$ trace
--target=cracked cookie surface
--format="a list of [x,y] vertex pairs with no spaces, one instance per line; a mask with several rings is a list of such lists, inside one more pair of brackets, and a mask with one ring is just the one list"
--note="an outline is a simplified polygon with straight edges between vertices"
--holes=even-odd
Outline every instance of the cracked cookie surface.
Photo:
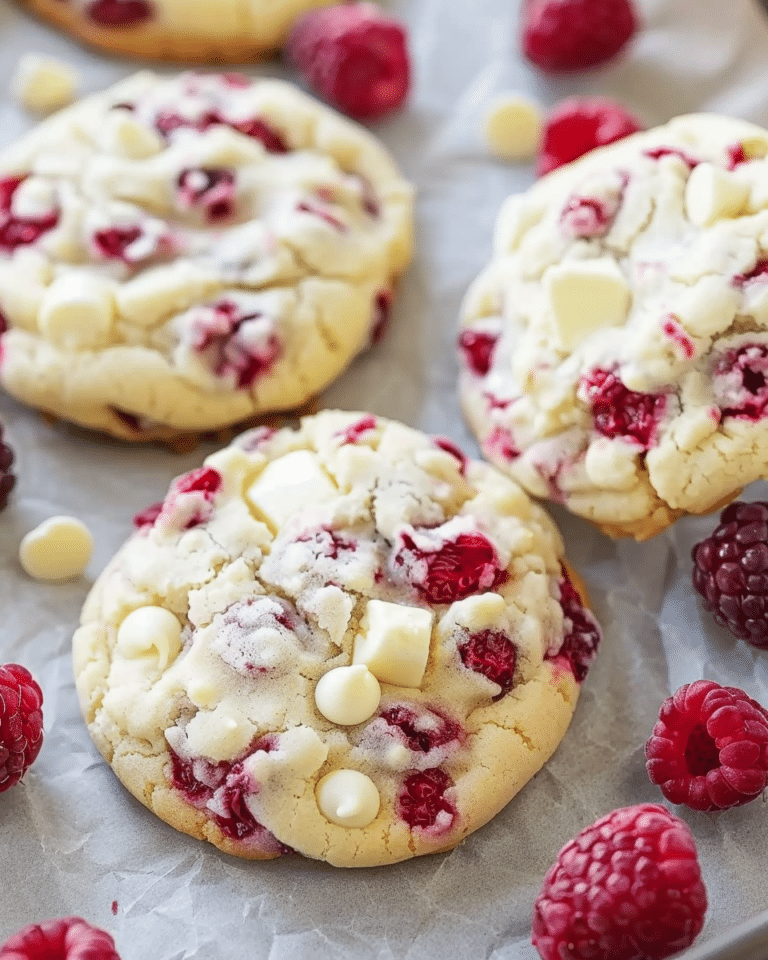
[[376,138],[283,81],[249,80],[236,74],[158,76],[143,72],[50,118],[0,155],[0,385],[17,398],[63,418],[130,440],[162,439],[231,425],[266,413],[300,407],[337,376],[357,354],[381,334],[396,278],[411,258],[412,191]]
[[768,462],[768,132],[743,121],[711,115],[690,115],[598,150],[540,180],[529,192],[508,198],[497,220],[493,261],[475,281],[463,303],[460,338],[462,406],[486,457],[536,496],[559,502],[614,536],[650,537],[686,513],[709,513],[735,497],[746,484],[765,475]]
[[450,442],[371,415],[332,411],[305,418],[296,429],[255,428],[173,483],[165,499],[136,517],[136,531],[98,578],[88,598],[72,645],[76,682],[84,717],[99,750],[131,793],[172,826],[242,857],[265,860],[293,850],[338,866],[380,865],[450,848],[494,816],[548,760],[567,730],[580,689],[599,644],[600,631],[563,556],[561,539],[552,521],[517,485],[488,464],[469,460]]

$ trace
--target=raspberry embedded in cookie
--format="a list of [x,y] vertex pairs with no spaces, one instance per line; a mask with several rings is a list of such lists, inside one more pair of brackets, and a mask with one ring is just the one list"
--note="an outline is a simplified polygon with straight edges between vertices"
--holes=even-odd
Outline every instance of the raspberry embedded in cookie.
[[100,26],[108,28],[121,28],[136,27],[154,18],[154,5],[147,0],[95,0],[86,7],[88,17]]
[[155,129],[164,137],[168,138],[177,130],[187,128],[202,132],[215,125],[225,125],[247,136],[260,141],[269,153],[287,153],[289,149],[287,142],[279,132],[262,118],[254,117],[249,119],[235,121],[229,120],[217,110],[210,109],[201,111],[195,119],[191,119],[169,110],[164,110],[157,113],[154,122]]
[[559,585],[561,606],[563,611],[564,627],[564,636],[560,648],[553,654],[548,654],[546,659],[561,663],[564,658],[578,683],[583,682],[596,655],[601,641],[601,632],[593,615],[585,608],[580,596],[568,576],[566,569],[562,567],[562,575]]
[[678,148],[663,146],[644,150],[643,155],[653,160],[657,161],[665,157],[671,156],[675,157],[683,162],[691,169],[695,168],[701,161],[693,157],[688,153]]
[[591,406],[596,432],[609,438],[622,438],[637,443],[646,451],[656,443],[659,424],[666,410],[666,397],[662,394],[642,393],[630,390],[623,384],[616,373],[610,370],[597,368],[581,379],[577,396]]
[[259,376],[267,372],[281,354],[282,346],[272,319],[259,313],[243,314],[234,302],[225,300],[208,307],[200,308],[192,323],[193,348],[204,357],[207,364],[215,376],[231,382],[238,389],[248,389]]
[[724,417],[730,416],[753,421],[763,419],[768,413],[768,344],[748,344],[728,351],[716,361],[712,374],[714,395]]
[[513,688],[517,654],[517,648],[511,639],[501,631],[488,629],[471,635],[458,643],[457,649],[462,662],[467,668],[481,674],[500,688],[500,692],[493,697],[494,702],[499,700]]
[[14,195],[21,184],[27,179],[26,175],[0,178],[0,249],[11,253],[21,246],[33,244],[45,233],[56,227],[59,221],[59,210],[54,210],[38,217],[18,217],[13,214],[11,208]]
[[453,780],[440,768],[432,768],[422,771],[414,772],[404,779],[397,801],[397,813],[413,829],[428,830],[435,834],[442,834],[451,829],[456,817],[456,808],[445,796],[446,792],[453,787]]
[[[156,518],[166,529],[183,531],[207,522],[213,514],[215,497],[222,487],[222,476],[213,468],[202,467],[181,476],[173,482]],[[138,526],[149,525],[149,520],[155,509],[151,507],[138,516],[143,521],[139,524],[136,517],[133,522]]]
[[179,175],[177,182],[177,196],[179,205],[184,209],[201,208],[209,222],[219,221],[232,216],[235,204],[235,176],[232,171],[220,168],[186,168]]
[[454,721],[435,708],[423,708],[419,711],[405,704],[395,704],[382,711],[378,716],[390,726],[400,731],[405,744],[411,751],[426,754],[453,741],[460,741],[462,733],[460,726]]
[[[103,260],[120,260],[127,264],[133,264],[150,257],[158,250],[159,238],[145,238],[142,228],[137,225],[128,225],[124,226],[115,226],[95,231],[92,237],[92,248],[95,258]],[[142,239],[148,242],[142,243]]]
[[365,434],[370,432],[376,429],[377,423],[376,418],[371,415],[367,415],[349,426],[335,435],[340,438],[340,443],[345,444],[355,444]]
[[477,376],[485,376],[489,371],[493,357],[493,353],[499,338],[498,334],[483,331],[467,330],[460,334],[458,341],[465,363]]
[[565,234],[574,239],[587,239],[605,236],[612,224],[616,214],[621,204],[621,195],[600,197],[573,195],[569,200],[564,208],[560,217],[560,225]]
[[500,459],[508,463],[520,456],[521,452],[514,439],[511,431],[507,427],[495,426],[481,444],[484,453],[490,458],[495,460]]

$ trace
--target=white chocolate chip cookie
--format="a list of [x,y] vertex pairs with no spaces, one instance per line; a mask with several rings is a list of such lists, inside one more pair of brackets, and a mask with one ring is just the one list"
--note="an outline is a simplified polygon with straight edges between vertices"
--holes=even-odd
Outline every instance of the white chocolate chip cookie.
[[395,279],[410,259],[413,194],[376,138],[285,82],[187,73],[165,79],[143,72],[52,117],[0,155],[0,385],[17,398],[60,417],[131,440],[163,439],[232,425],[268,412],[300,407],[338,375],[382,331]]
[[651,537],[683,514],[712,512],[768,470],[768,132],[745,122],[711,115],[691,115],[602,148],[540,180],[529,192],[508,198],[498,218],[493,261],[472,286],[464,302],[459,346],[463,361],[460,383],[464,411],[488,459],[522,484],[533,495],[559,502],[614,536]]
[[294,21],[306,11],[331,4],[336,0],[20,0],[33,12],[85,43],[108,52],[154,60],[221,65],[247,62],[276,50],[282,46]]
[[73,645],[75,675],[83,713],[97,747],[129,791],[172,826],[245,858],[267,859],[292,850],[340,866],[377,866],[452,847],[495,815],[546,762],[564,735],[601,634],[563,562],[560,535],[545,513],[512,481],[487,464],[467,460],[452,443],[370,415],[326,411],[303,420],[297,430],[257,428],[208,458],[203,467],[174,481],[166,498],[136,517],[137,530],[97,580],[87,600]]

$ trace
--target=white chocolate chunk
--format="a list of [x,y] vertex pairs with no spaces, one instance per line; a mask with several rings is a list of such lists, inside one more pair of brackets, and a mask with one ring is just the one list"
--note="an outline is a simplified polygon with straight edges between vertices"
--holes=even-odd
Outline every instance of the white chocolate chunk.
[[268,752],[256,751],[244,762],[248,769],[258,781],[263,783],[275,777],[282,779],[289,777],[300,779],[307,779],[316,773],[327,759],[328,748],[313,729],[304,725],[299,725],[280,734],[277,748]]
[[542,135],[543,117],[540,107],[530,98],[517,94],[504,94],[493,100],[485,116],[485,139],[492,153],[501,159],[513,161],[527,161],[535,157],[538,151]]
[[419,687],[422,681],[429,653],[431,632],[434,615],[431,611],[378,600],[370,600],[367,605],[365,613],[360,625],[361,631],[354,640],[353,664],[364,664],[379,681],[405,687]]
[[316,788],[316,796],[319,810],[326,819],[338,825],[353,828],[362,828],[368,826],[377,816],[380,804],[379,792],[371,779],[358,771],[345,769],[331,772],[319,781]]
[[93,538],[87,526],[76,518],[65,516],[56,516],[45,521],[25,536],[20,543],[19,560],[24,571],[34,579],[48,581],[61,581],[80,576],[88,565],[93,547]]
[[45,292],[41,304],[38,321],[42,333],[55,342],[74,347],[84,347],[99,344],[111,329],[115,310],[114,297],[109,283],[91,275],[76,273],[61,275]]
[[308,505],[328,500],[338,493],[337,489],[323,470],[317,457],[308,451],[300,450],[291,452],[280,458],[269,463],[247,491],[247,498],[266,520],[276,528],[281,526],[293,515]]
[[693,224],[702,227],[710,225],[718,220],[735,217],[740,213],[747,201],[749,193],[749,186],[742,182],[731,172],[709,163],[699,163],[691,172],[686,186],[685,197],[685,207],[688,218]]
[[189,749],[192,754],[204,757],[214,762],[218,762],[236,756],[244,751],[254,737],[256,730],[243,714],[230,704],[220,704],[210,712],[200,711],[190,720],[185,729]]
[[126,110],[114,110],[105,120],[99,131],[100,144],[107,152],[133,159],[144,159],[160,152],[164,146],[163,140],[157,133],[146,126],[136,121]]
[[167,609],[156,606],[145,606],[132,611],[122,622],[117,633],[117,649],[124,658],[131,659],[152,655],[157,657],[159,669],[164,670],[176,657],[181,649],[181,625],[176,616]]
[[362,723],[373,715],[378,707],[381,695],[381,689],[377,679],[363,663],[332,669],[321,678],[315,687],[315,699],[317,707],[321,714],[333,723],[346,726]]
[[25,109],[39,115],[47,115],[69,104],[75,99],[79,83],[76,73],[69,65],[55,58],[29,52],[20,58],[11,85],[13,94]]
[[544,287],[562,346],[568,350],[574,349],[581,341],[595,331],[605,326],[619,325],[625,321],[630,305],[630,288],[620,268],[612,258],[605,257],[596,260],[561,263],[550,267],[544,275]]

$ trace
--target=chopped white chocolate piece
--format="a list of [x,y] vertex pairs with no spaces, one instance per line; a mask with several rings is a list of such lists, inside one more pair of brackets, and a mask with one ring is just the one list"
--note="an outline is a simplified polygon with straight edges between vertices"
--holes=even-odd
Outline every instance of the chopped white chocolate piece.
[[405,687],[419,687],[422,681],[429,653],[431,632],[434,615],[432,611],[378,600],[370,600],[367,605],[365,613],[360,625],[361,629],[354,642],[353,664],[364,664],[379,681]]
[[307,505],[325,501],[337,494],[337,489],[323,470],[317,456],[305,450],[297,450],[269,463],[246,492],[248,500],[270,524],[277,528]]
[[245,761],[245,765],[258,782],[265,782],[274,777],[282,779],[289,777],[297,779],[306,779],[314,775],[326,761],[329,749],[313,729],[303,724],[292,728],[279,735],[278,746],[268,752],[258,750]]
[[53,57],[27,52],[19,61],[11,83],[12,91],[15,97],[28,112],[40,115],[47,115],[71,103],[76,97],[79,83],[76,72],[67,64]]
[[42,299],[38,320],[41,332],[56,342],[75,347],[84,347],[98,344],[110,331],[115,313],[115,305],[110,283],[86,274],[70,273],[61,276],[48,288]]
[[65,516],[56,516],[45,521],[25,536],[20,543],[19,560],[26,573],[35,579],[47,581],[61,581],[80,576],[88,565],[93,547],[93,538],[87,526],[76,518]]
[[158,668],[164,670],[175,658],[181,649],[181,624],[175,615],[165,608],[154,606],[145,606],[132,611],[122,622],[117,633],[117,647],[120,654],[128,660],[149,655],[158,657]]
[[373,716],[380,702],[381,689],[378,681],[365,664],[356,664],[332,669],[321,678],[315,687],[315,699],[318,710],[327,719],[336,724],[349,726],[361,723]]
[[160,152],[164,146],[162,138],[153,130],[135,120],[127,111],[118,109],[113,111],[106,119],[99,132],[100,144],[110,153],[134,159],[144,159]]
[[631,297],[629,285],[620,268],[613,258],[605,257],[586,261],[571,261],[551,266],[544,275],[544,287],[562,346],[568,350],[573,349],[590,334],[603,327],[621,324],[625,321],[630,305]]
[[215,762],[219,762],[243,752],[252,740],[256,732],[255,727],[240,711],[228,704],[219,704],[212,712],[200,711],[190,720],[185,729],[188,747],[192,753]]
[[535,157],[538,151],[542,135],[543,115],[539,105],[529,98],[518,94],[503,94],[494,99],[485,115],[485,139],[492,153],[499,158],[512,161],[528,161]]
[[687,182],[685,194],[685,209],[689,220],[696,225],[702,227],[710,225],[718,220],[736,217],[746,205],[749,194],[749,186],[740,180],[731,172],[709,163],[699,163],[691,172]]
[[338,825],[353,828],[367,827],[377,816],[380,805],[379,792],[371,779],[358,771],[345,769],[331,772],[319,781],[316,788],[316,797],[319,810],[327,820]]

